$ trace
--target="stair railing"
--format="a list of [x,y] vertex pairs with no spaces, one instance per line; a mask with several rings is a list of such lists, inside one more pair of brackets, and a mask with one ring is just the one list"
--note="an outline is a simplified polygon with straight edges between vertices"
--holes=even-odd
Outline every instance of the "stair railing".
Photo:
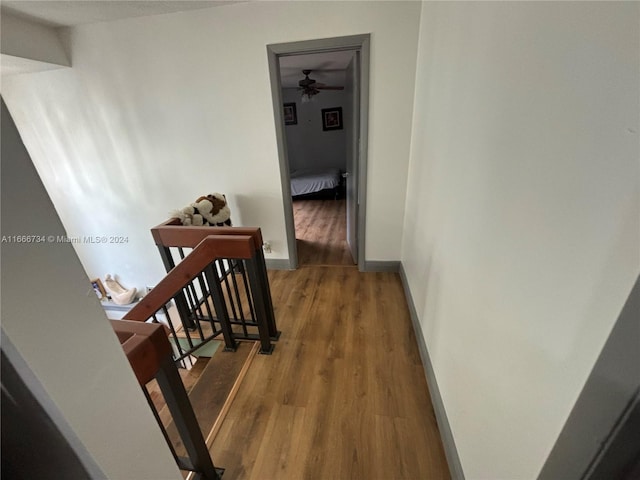
[[[216,468],[213,464],[176,365],[206,343],[221,334],[228,350],[235,350],[237,339],[259,340],[261,353],[270,354],[274,348],[271,341],[278,338],[263,252],[260,229],[220,228],[166,229],[160,225],[153,233],[168,271],[167,275],[121,319],[111,322],[179,468],[196,472],[196,478],[219,480],[224,470]],[[178,455],[145,384],[156,378],[188,457]],[[182,329],[189,346],[184,348],[179,341],[179,335],[167,306],[173,300],[178,308]],[[181,244],[178,251],[179,261],[177,265],[169,246],[176,243]],[[168,331],[175,343],[173,347],[167,338]],[[159,314],[164,314],[166,321],[160,322]],[[249,333],[249,327],[254,327],[257,333]],[[208,322],[211,332],[204,334]],[[247,312],[246,318],[242,316],[246,306]],[[185,256],[184,247],[191,251]]]
[[[111,324],[129,361],[175,460],[180,469],[194,472],[197,478],[205,480],[220,480],[225,470],[215,467],[208,450],[186,391],[172,357],[172,350],[163,328],[159,325],[132,321],[112,320]],[[153,379],[156,379],[188,457],[178,455],[147,389],[146,385]]]
[[[222,330],[222,324],[228,322],[231,326],[230,338],[224,337],[226,350],[235,350],[237,340],[247,340],[260,341],[261,347],[260,353],[267,354],[272,351],[274,345],[266,342],[266,337],[261,330],[266,324],[269,340],[276,341],[281,333],[277,329],[264,256],[262,248],[263,241],[260,228],[250,227],[205,227],[183,226],[176,218],[150,229],[165,267],[168,272],[184,261],[197,245],[205,238],[212,235],[229,237],[238,236],[250,236],[252,240],[251,252],[249,256],[220,258],[211,264],[208,270],[212,277],[218,278],[220,286],[208,285],[206,272],[196,278],[175,297],[175,305],[185,330],[199,332],[202,323],[214,325],[217,330]],[[216,305],[215,316],[208,305],[212,303]]]
[[[278,338],[262,247],[260,229],[193,227],[198,230],[160,232],[162,241],[169,243],[181,242],[194,247],[186,256],[183,247],[179,249],[180,261],[176,264],[167,245],[162,247],[161,252],[169,273],[141,301],[125,315],[124,319],[129,320],[159,322],[159,312],[167,318],[166,326],[171,332],[175,345],[175,361],[182,360],[211,340],[221,334],[224,339],[226,350],[236,350],[236,341],[243,339],[260,341],[260,353],[270,354],[274,347],[270,340]],[[186,341],[187,345],[182,344],[166,305],[172,298],[175,302],[182,328],[180,333]],[[254,328],[255,333],[250,333],[248,328]],[[158,233],[152,230],[157,241]]]

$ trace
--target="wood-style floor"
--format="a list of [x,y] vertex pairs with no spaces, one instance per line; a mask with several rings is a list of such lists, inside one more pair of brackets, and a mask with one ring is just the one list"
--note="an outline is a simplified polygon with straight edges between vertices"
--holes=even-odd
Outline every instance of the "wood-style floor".
[[272,356],[257,355],[253,361],[210,449],[215,464],[226,469],[225,479],[439,479],[450,478],[401,283],[396,273],[360,273],[356,268],[344,266],[327,267],[309,266],[295,271],[270,271],[269,276],[276,318],[282,335]]
[[298,255],[298,262],[299,266],[314,265],[354,265],[346,240],[346,203],[344,199],[337,200],[331,199],[306,199],[293,201],[293,209]]
[[[269,277],[276,319],[282,334],[272,355],[254,357],[230,407],[220,422],[215,419],[239,367],[247,357],[241,353],[217,352],[212,361],[230,362],[235,367],[219,364],[215,368],[195,369],[184,381],[191,386],[198,375],[203,375],[191,391],[191,399],[206,439],[208,426],[217,421],[210,449],[215,465],[227,469],[223,478],[273,480],[444,479],[450,478],[399,275],[391,273],[360,273],[353,265],[345,239],[345,202],[332,200],[303,200],[294,202],[300,268],[295,271],[269,271]],[[205,379],[206,375],[229,377],[222,387],[217,380]]]

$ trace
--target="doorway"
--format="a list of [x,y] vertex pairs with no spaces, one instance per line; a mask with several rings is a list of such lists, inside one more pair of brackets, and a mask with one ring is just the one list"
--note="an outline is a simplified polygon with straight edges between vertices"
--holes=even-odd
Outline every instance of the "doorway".
[[[300,160],[287,144],[285,121],[290,124],[292,116],[291,102],[286,102],[283,93],[283,79],[281,73],[281,58],[308,56],[312,54],[348,56],[350,61],[344,66],[345,102],[341,112],[345,138],[344,143],[346,148],[344,166],[341,172],[341,190],[336,190],[336,196],[343,192],[342,198],[332,200],[344,205],[344,239],[348,247],[348,252],[360,270],[364,270],[365,218],[367,139],[369,50],[369,35],[350,36],[273,45],[267,45],[282,187],[284,215],[289,256],[289,268],[296,269],[300,262],[299,254],[307,255],[303,248],[298,252],[292,193],[292,171],[299,166]],[[334,238],[334,245],[328,244],[324,256],[330,258],[336,247]],[[336,118],[335,111],[330,111],[327,118],[332,121]],[[327,207],[340,210],[339,203]],[[285,116],[285,103],[289,105]],[[283,61],[292,64],[290,58]],[[329,129],[336,124],[329,123]],[[322,161],[330,162],[330,158]]]

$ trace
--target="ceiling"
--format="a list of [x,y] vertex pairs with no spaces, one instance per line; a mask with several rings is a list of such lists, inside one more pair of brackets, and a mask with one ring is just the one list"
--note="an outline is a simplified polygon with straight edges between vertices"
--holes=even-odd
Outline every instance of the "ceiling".
[[[166,14],[246,2],[251,0],[0,0],[2,11],[39,23],[53,27],[65,27],[137,17]],[[313,70],[309,77],[320,83],[332,86],[344,86],[345,71],[353,55],[353,51],[336,51],[321,53],[280,57],[281,80],[283,88],[298,88],[298,82],[304,78],[301,70],[308,69]],[[3,71],[6,66],[3,60]]]
[[337,51],[312,54],[288,56],[280,57],[280,64],[281,82],[283,88],[298,88],[298,82],[305,77],[301,70],[308,69],[312,70],[310,77],[320,83],[332,86],[344,86],[345,76],[345,71],[354,54],[354,51]]
[[3,11],[40,23],[54,27],[71,26],[137,17],[172,13],[191,10],[207,8],[243,2],[248,0],[110,0],[106,1],[86,0],[1,0],[1,6]]

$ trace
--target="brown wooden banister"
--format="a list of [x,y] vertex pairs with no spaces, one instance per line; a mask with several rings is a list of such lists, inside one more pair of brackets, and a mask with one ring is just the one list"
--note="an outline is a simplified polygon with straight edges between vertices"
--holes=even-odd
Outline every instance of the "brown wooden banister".
[[201,345],[220,335],[224,338],[225,350],[236,350],[236,340],[260,340],[260,353],[271,353],[274,347],[271,341],[277,339],[279,335],[276,325],[262,245],[262,237],[260,228],[217,227],[195,227],[176,224],[177,220],[172,219],[153,229],[152,233],[168,274],[124,316],[125,320],[159,322],[158,314],[169,320],[170,315],[167,309],[172,302],[183,328],[170,321],[164,322],[169,334],[173,336],[176,362],[185,359]]
[[124,320],[145,321],[161,308],[217,258],[226,258],[251,259],[255,253],[255,242],[253,237],[248,235],[212,235],[209,229],[208,235],[201,239],[194,249],[182,262],[177,265],[133,308],[124,316]]
[[[260,353],[269,354],[274,350],[271,341],[278,338],[262,246],[262,236],[259,228],[211,227],[186,227],[176,224],[175,218],[151,230],[168,274],[120,320],[111,322],[139,381],[176,460],[181,469],[197,472],[195,478],[219,480],[223,470],[215,468],[211,460],[185,390],[175,364],[184,366],[209,342],[222,335],[226,350],[235,350],[237,340],[260,341]],[[153,378],[157,381],[190,458],[179,457],[174,449],[145,385]],[[176,311],[181,325],[177,324]]]
[[[171,451],[180,469],[193,471],[198,479],[221,480],[224,469],[215,468],[188,396],[172,358],[172,348],[160,325],[132,321],[112,320],[111,324],[127,357]],[[188,457],[184,458],[178,456],[145,385],[153,379],[156,379]]]
[[152,234],[156,244],[160,246],[169,247],[186,247],[193,248],[201,242],[206,237],[212,235],[247,235],[252,237],[254,244],[254,248],[257,250],[262,248],[263,241],[260,228],[254,227],[209,227],[183,226],[178,219],[173,218],[151,229]]
[[[259,227],[211,227],[183,226],[178,219],[172,218],[151,229],[152,234],[167,272],[169,272],[185,259],[185,251],[193,248],[204,238],[212,234],[225,236],[246,235],[252,237],[254,252],[252,258],[228,262],[216,261],[221,283],[225,291],[224,297],[215,309],[234,326],[233,338],[250,340],[257,339],[254,328],[266,323],[269,338],[276,341],[281,333],[277,329],[272,302],[265,259],[262,247],[264,241]],[[184,293],[174,297],[176,308],[187,329],[198,328],[197,322],[208,316],[196,311],[203,305],[194,300],[194,290],[185,289]],[[261,345],[260,353],[268,353],[274,348],[267,340],[264,333],[258,329]],[[225,348],[233,350],[235,346],[233,341],[228,341],[229,335],[225,335]],[[240,291],[244,289],[248,295],[244,300]],[[237,273],[239,286],[234,278]],[[242,313],[246,307],[250,312]],[[249,294],[247,281],[251,286]],[[216,291],[213,296],[215,304]]]
[[163,362],[167,357],[171,357],[172,349],[161,325],[118,320],[110,320],[111,324],[115,332],[141,386],[143,386],[155,377]]

